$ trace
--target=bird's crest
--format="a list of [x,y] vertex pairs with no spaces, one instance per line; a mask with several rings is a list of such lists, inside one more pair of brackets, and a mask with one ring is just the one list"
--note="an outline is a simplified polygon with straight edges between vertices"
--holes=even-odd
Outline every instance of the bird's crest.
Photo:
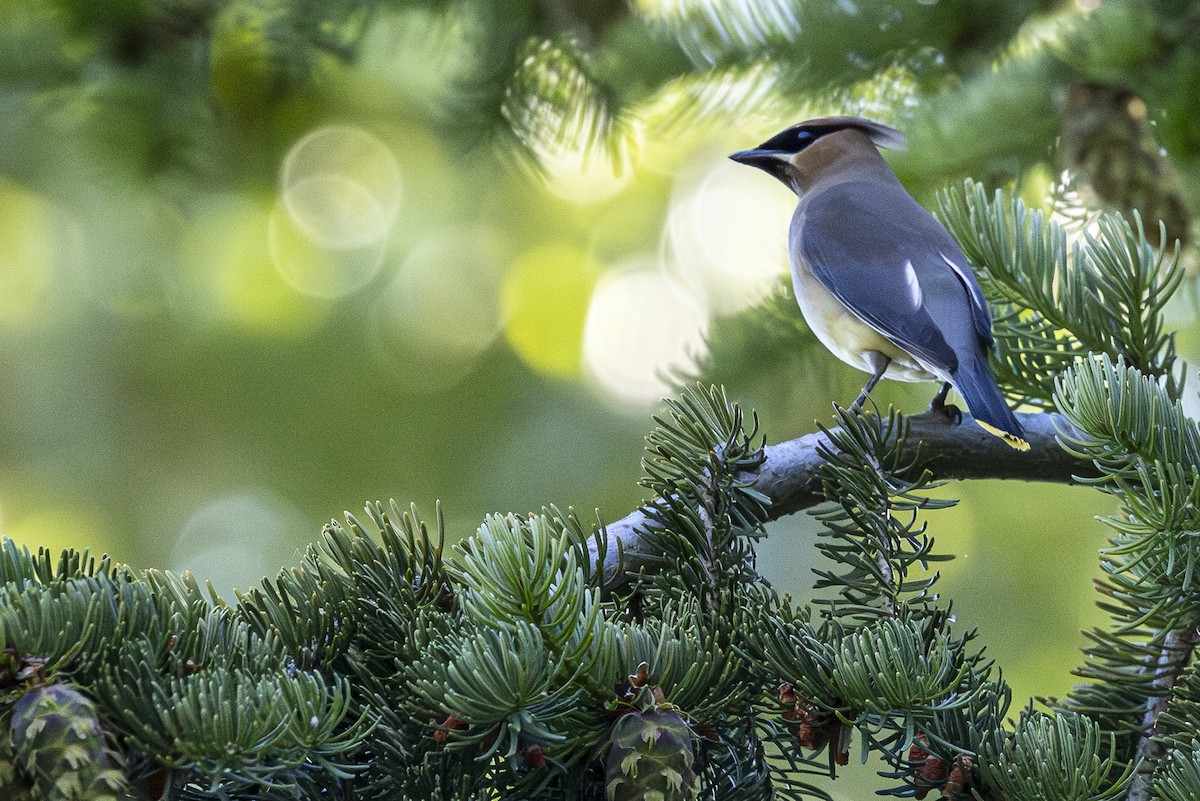
[[894,128],[872,120],[850,116],[833,116],[804,121],[786,129],[759,146],[759,150],[767,150],[787,152],[799,152],[824,135],[847,129],[856,129],[864,132],[877,147],[893,149],[903,149],[906,142],[904,135]]

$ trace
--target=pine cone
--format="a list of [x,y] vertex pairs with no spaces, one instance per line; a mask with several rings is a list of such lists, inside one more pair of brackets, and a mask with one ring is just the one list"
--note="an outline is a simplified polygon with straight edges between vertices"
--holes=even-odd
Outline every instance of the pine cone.
[[931,789],[941,789],[945,787],[947,781],[948,773],[945,762],[942,758],[927,751],[928,741],[924,734],[919,734],[909,749],[907,759],[913,770],[913,785],[916,789],[914,797],[919,800],[925,798]]
[[32,796],[27,782],[23,781],[17,774],[15,757],[11,738],[0,734],[0,797],[12,801],[32,801]]
[[645,712],[632,712],[622,715],[612,727],[611,744],[607,765],[607,797],[609,801],[679,801],[696,798],[699,793],[698,777],[693,769],[694,755],[691,735],[687,724],[677,711],[653,709]]
[[32,786],[34,796],[45,801],[116,801],[125,796],[126,781],[107,745],[95,705],[90,699],[66,684],[52,684],[27,691],[13,706],[11,727],[12,743],[16,763]]
[[1190,216],[1182,197],[1179,178],[1151,134],[1145,118],[1148,112],[1145,102],[1127,89],[1108,85],[1079,83],[1070,87],[1063,112],[1064,124],[1061,139],[1064,166],[1073,173],[1085,196],[1091,194],[1091,204],[1129,214],[1137,208],[1145,224],[1147,239],[1158,245],[1160,220],[1165,224],[1168,244],[1176,240],[1187,241]]

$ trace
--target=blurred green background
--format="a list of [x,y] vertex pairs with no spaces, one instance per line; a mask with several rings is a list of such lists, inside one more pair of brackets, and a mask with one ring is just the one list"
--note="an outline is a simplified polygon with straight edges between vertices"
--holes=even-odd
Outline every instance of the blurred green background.
[[[32,547],[86,547],[137,566],[195,571],[226,594],[292,563],[326,520],[376,497],[443,505],[451,539],[470,533],[487,511],[527,511],[551,503],[614,520],[638,505],[641,441],[673,376],[699,374],[723,381],[734,399],[758,410],[769,441],[805,434],[856,393],[864,377],[837,363],[769,302],[786,269],[785,231],[794,200],[785,188],[724,158],[803,117],[856,112],[904,127],[912,147],[888,158],[927,206],[934,190],[971,174],[1049,208],[1052,186],[1084,207],[1138,208],[1185,239],[1198,189],[1197,4],[1184,2],[913,0],[623,2],[200,0],[0,0],[0,532]],[[989,646],[1019,696],[1066,691],[1084,627],[1099,621],[1089,587],[1111,503],[1089,490],[990,481],[943,490],[964,502],[930,520],[936,537],[962,557],[946,568],[943,591]],[[773,525],[760,560],[769,579],[800,596],[808,590],[813,523],[803,515]],[[918,412],[935,388],[885,386],[875,399]],[[1183,355],[1197,355],[1192,307],[1179,304]]]

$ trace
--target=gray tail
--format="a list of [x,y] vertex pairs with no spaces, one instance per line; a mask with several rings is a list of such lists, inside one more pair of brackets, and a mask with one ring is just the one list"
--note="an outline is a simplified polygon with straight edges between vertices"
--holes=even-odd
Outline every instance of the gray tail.
[[1030,447],[1024,436],[1023,430],[1012,411],[1007,404],[984,358],[980,355],[963,361],[951,376],[952,385],[965,401],[972,415],[982,428],[1001,438],[1010,446],[1023,451]]

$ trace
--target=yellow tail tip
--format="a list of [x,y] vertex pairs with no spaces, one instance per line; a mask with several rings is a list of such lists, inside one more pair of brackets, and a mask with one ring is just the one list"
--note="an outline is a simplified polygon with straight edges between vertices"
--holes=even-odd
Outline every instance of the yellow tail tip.
[[976,422],[987,432],[1001,439],[1011,447],[1019,451],[1027,451],[1031,448],[1029,442],[1022,438],[1002,430],[983,421],[976,419]]

